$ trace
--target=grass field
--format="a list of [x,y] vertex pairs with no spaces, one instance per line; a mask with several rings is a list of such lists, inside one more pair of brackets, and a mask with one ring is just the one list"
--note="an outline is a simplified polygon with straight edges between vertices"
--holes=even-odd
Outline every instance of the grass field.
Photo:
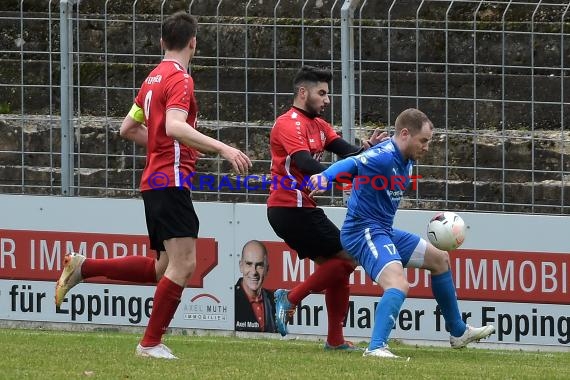
[[181,360],[171,361],[135,357],[134,350],[140,335],[124,333],[76,332],[6,329],[0,329],[0,344],[3,359],[0,363],[0,379],[158,379],[162,380],[177,379],[364,379],[384,378],[405,379],[570,379],[570,352],[533,352],[474,349],[453,350],[449,348],[433,347],[420,347],[392,344],[393,351],[399,355],[412,357],[410,361],[363,357],[358,353],[324,352],[321,343],[313,341],[238,338],[217,336],[167,336],[165,342]]

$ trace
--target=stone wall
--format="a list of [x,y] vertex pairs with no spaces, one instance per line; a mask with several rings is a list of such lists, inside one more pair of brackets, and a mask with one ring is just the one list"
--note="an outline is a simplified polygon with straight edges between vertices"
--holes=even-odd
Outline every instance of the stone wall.
[[[502,7],[486,4],[475,17],[470,4],[460,4],[447,14],[437,1],[421,10],[419,22],[414,7],[395,7],[388,21],[388,2],[368,2],[357,16],[356,43],[356,88],[364,96],[356,98],[358,120],[369,127],[392,122],[401,109],[416,105],[429,114],[439,130],[430,153],[419,169],[423,179],[417,197],[426,201],[406,204],[412,207],[423,207],[515,211],[561,212],[560,205],[570,206],[567,182],[570,178],[569,137],[565,127],[570,123],[569,101],[570,87],[567,69],[561,78],[561,58],[570,56],[570,35],[561,43],[561,29],[570,30],[551,6],[536,14],[532,26],[528,9],[513,7],[502,23]],[[216,1],[194,0],[191,11],[200,18],[197,55],[191,68],[196,85],[203,131],[243,148],[256,160],[254,174],[269,173],[268,134],[275,116],[291,105],[291,80],[303,57],[311,63],[333,64],[333,106],[326,117],[336,123],[340,120],[340,4],[331,0],[311,1],[301,15],[302,1],[283,1],[275,11],[273,1],[252,1],[245,19],[245,1],[223,1],[218,9]],[[118,124],[131,103],[134,91],[160,57],[157,42],[160,36],[159,14],[188,8],[188,1],[168,1],[161,10],[162,0],[137,2],[134,42],[131,2],[88,0],[81,1],[76,46],[81,51],[74,67],[76,84],[75,103],[80,118],[76,131],[76,165],[80,195],[135,196],[145,153],[117,137]],[[50,24],[45,3],[25,1],[23,32],[20,36],[20,1],[8,0],[0,11],[0,113],[7,114],[0,119],[0,191],[57,194],[60,186],[59,161],[59,81],[59,11],[57,1],[52,4]],[[264,201],[266,191],[258,194],[197,194],[203,200]],[[214,159],[200,161],[199,172],[206,174],[229,170]],[[21,49],[13,47],[18,35],[26,42]],[[535,33],[533,40],[528,33],[531,25]],[[513,203],[503,209],[501,202]],[[532,203],[546,207],[531,208]],[[303,48],[301,24],[304,28]]]
[[[420,164],[418,175],[422,175],[418,193],[411,191],[409,197],[422,199],[423,202],[407,201],[408,207],[528,212],[561,213],[561,203],[567,207],[570,203],[570,187],[562,185],[562,179],[568,184],[570,176],[560,174],[570,172],[570,146],[560,141],[570,139],[570,132],[561,137],[559,132],[536,132],[534,144],[526,132],[510,131],[504,136],[494,130],[479,131],[476,144],[471,134],[437,133],[427,156]],[[80,136],[76,136],[76,152],[80,152],[75,162],[77,169],[76,184],[80,186],[79,195],[90,196],[138,196],[138,184],[144,163],[144,151],[121,139],[118,133],[120,119],[107,119],[88,117],[81,120]],[[27,193],[58,194],[60,185],[59,154],[60,136],[58,126],[48,122],[23,122],[0,118],[0,148],[2,160],[0,167],[3,192],[19,192],[23,177]],[[248,154],[255,162],[251,173],[258,175],[269,174],[268,128],[250,128],[247,137],[249,145]],[[244,123],[225,123],[220,126],[205,121],[200,130],[214,137],[218,136],[236,146],[244,148],[246,135]],[[258,191],[239,191],[223,194],[216,191],[195,193],[195,200],[211,200],[263,202],[268,192],[262,188]],[[211,157],[199,161],[197,177],[193,183],[198,184],[200,175],[216,175],[230,172],[228,165]],[[503,210],[500,204],[504,202],[513,204]],[[21,154],[22,144],[27,153]],[[540,206],[531,209],[533,203]],[[328,204],[327,198],[321,202]]]

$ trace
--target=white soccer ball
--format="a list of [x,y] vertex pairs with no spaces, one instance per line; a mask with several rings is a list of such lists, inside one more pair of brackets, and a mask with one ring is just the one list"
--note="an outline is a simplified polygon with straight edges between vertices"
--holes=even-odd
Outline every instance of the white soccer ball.
[[436,247],[445,251],[450,251],[456,249],[461,246],[465,239],[466,227],[462,218],[457,214],[453,212],[439,212],[430,221],[427,227],[427,236],[430,242]]

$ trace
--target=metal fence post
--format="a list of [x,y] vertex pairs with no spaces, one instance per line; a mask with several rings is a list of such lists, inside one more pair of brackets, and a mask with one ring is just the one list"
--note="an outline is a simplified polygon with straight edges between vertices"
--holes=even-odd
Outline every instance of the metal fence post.
[[[355,106],[355,94],[354,55],[354,35],[353,31],[354,19],[354,12],[361,0],[346,0],[341,8],[341,57],[342,91],[341,104],[342,128],[343,138],[351,143],[355,141],[354,132]],[[343,204],[346,205],[351,191],[346,189],[343,193]]]
[[73,196],[74,170],[73,154],[74,150],[73,115],[73,25],[71,19],[71,14],[75,0],[60,0],[60,71],[61,75],[60,82],[60,88],[61,102],[60,106],[61,116],[61,191],[63,196]]
[[342,84],[342,105],[341,109],[342,115],[342,131],[344,139],[352,143],[354,142],[354,133],[353,133],[355,109],[354,92],[355,87],[354,80],[354,36],[353,32],[354,16],[354,12],[361,0],[346,0],[341,8],[341,62]]

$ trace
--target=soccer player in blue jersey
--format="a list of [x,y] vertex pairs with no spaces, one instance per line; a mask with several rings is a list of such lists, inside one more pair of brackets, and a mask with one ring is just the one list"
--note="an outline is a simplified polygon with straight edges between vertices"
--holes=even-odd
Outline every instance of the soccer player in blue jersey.
[[352,192],[348,201],[346,218],[341,231],[341,244],[363,267],[369,276],[385,290],[377,306],[371,340],[363,356],[399,358],[388,349],[388,339],[409,289],[409,284],[404,273],[403,267],[418,267],[431,271],[432,291],[444,317],[446,326],[450,333],[450,343],[452,348],[462,348],[471,342],[486,338],[495,331],[494,326],[471,327],[462,320],[451,272],[448,253],[438,249],[425,240],[414,234],[393,228],[394,217],[404,192],[410,182],[414,163],[427,152],[433,133],[433,124],[424,113],[416,109],[406,109],[396,119],[394,136],[387,140],[360,154],[337,162],[321,173],[311,177],[313,188],[312,195],[322,192],[329,182],[349,173],[354,176]]

